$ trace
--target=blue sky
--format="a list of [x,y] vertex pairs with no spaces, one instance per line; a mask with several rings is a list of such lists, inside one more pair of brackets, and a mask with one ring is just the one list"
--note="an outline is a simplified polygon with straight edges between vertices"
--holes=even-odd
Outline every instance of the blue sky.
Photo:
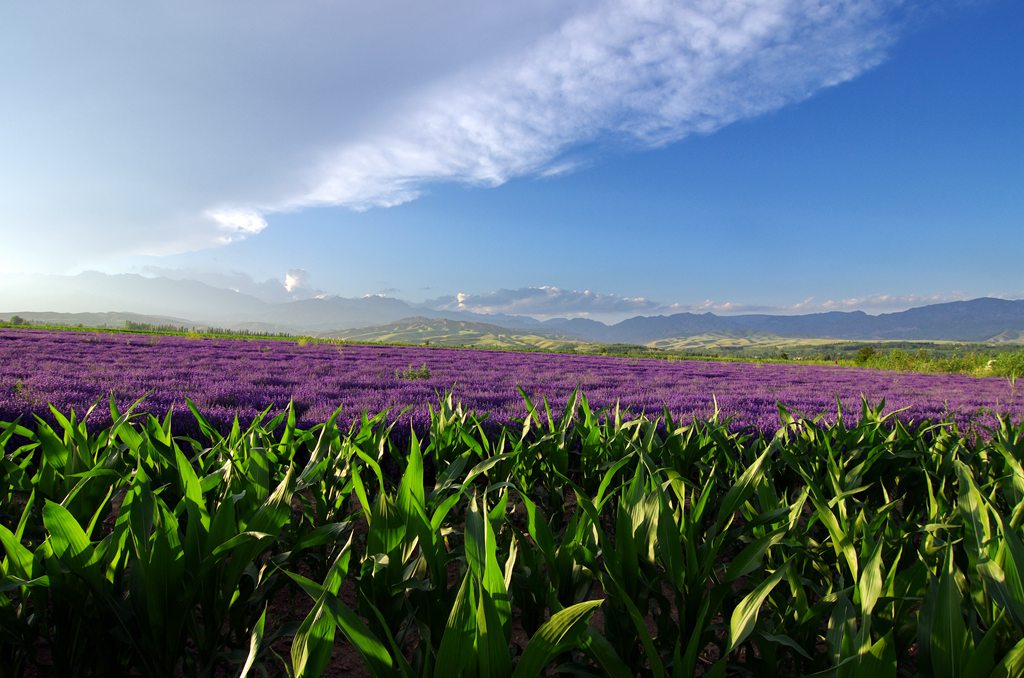
[[184,1],[161,9],[123,3],[70,10],[56,3],[7,4],[0,12],[1,106],[7,122],[0,127],[0,233],[19,255],[0,259],[0,275],[16,280],[32,273],[140,272],[211,280],[278,280],[296,294],[385,295],[468,310],[607,318],[679,310],[803,312],[829,309],[887,311],[930,302],[988,295],[1024,298],[1024,49],[1019,42],[1024,6],[1012,0],[937,3],[793,0],[669,2],[635,0],[501,3],[455,1],[440,9],[397,0],[354,9],[351,3],[252,3],[243,14],[234,6]]

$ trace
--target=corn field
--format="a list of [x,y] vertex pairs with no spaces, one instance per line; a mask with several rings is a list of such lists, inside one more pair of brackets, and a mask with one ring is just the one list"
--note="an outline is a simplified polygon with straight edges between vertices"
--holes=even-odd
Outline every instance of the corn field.
[[920,422],[912,427],[865,402],[849,423],[799,418],[780,407],[776,434],[737,431],[721,418],[625,417],[615,408],[596,410],[577,392],[561,412],[523,394],[527,416],[497,429],[447,395],[431,406],[427,433],[399,432],[384,412],[339,428],[337,417],[300,429],[293,407],[220,430],[191,403],[190,436],[175,435],[175,420],[109,404],[110,424],[98,431],[72,410],[0,425],[0,528],[0,673],[6,676],[315,676],[343,671],[375,676],[535,676],[554,672],[585,676],[1022,676],[1024,667],[1024,425],[1006,416],[987,428],[965,431],[954,421]]

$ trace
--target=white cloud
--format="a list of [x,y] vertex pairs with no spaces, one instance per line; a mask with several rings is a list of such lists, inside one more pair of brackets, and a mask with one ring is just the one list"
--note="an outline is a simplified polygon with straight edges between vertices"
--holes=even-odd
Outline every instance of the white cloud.
[[0,136],[5,161],[0,168],[0,235],[21,238],[27,251],[43,252],[35,265],[51,269],[90,266],[102,255],[165,254],[203,249],[253,237],[267,227],[267,215],[317,205],[341,205],[358,210],[413,200],[436,181],[493,187],[517,176],[556,176],[592,161],[581,148],[651,148],[783,107],[850,78],[880,62],[898,27],[888,13],[901,0],[692,0],[594,0],[418,3],[390,0],[372,3],[284,3],[256,0],[246,5],[244,22],[234,6],[186,0],[167,6],[139,4],[124,12],[39,2],[13,4],[0,24],[0,59],[22,65],[5,80],[5,120]]
[[485,314],[508,314],[533,316],[539,318],[562,317],[611,316],[633,315],[656,310],[661,305],[641,297],[628,297],[615,294],[601,294],[590,291],[567,290],[552,286],[540,286],[515,289],[503,289],[481,293],[458,292],[454,297],[444,297],[427,302],[426,305],[438,310],[457,310]]
[[221,242],[228,243],[260,233],[268,226],[267,221],[256,211],[249,209],[220,208],[207,210],[204,215],[215,223],[224,233],[220,236]]
[[309,275],[304,269],[296,268],[288,270],[283,278],[273,278],[257,280],[247,273],[236,271],[212,270],[195,267],[177,268],[149,265],[135,268],[135,271],[146,277],[166,278],[173,280],[191,280],[201,282],[214,287],[233,290],[269,302],[285,302],[291,300],[311,298],[323,293],[322,291],[311,287]]
[[586,0],[520,0],[510,3],[451,0],[441,4],[399,0],[291,3],[252,0],[241,6],[195,0],[180,0],[172,5],[138,3],[126,8],[71,6],[51,0],[5,6],[0,24],[0,61],[18,66],[4,72],[4,124],[0,126],[0,186],[0,237],[18,241],[29,270],[67,271],[106,265],[128,255],[166,255],[215,247],[254,235],[268,209],[306,191],[308,173],[331,147],[357,144],[425,87],[470,64],[485,63],[520,50],[559,25]]
[[[666,312],[675,313],[689,312],[694,313],[710,312],[720,315],[731,315],[760,313],[790,315],[816,313],[835,311],[862,311],[870,313],[896,312],[915,307],[947,302],[968,300],[974,297],[959,291],[941,293],[901,295],[878,293],[839,299],[820,299],[809,297],[795,303],[784,305],[768,305],[706,299],[699,304],[683,304],[677,303],[662,307]],[[994,293],[987,296],[1008,299],[1020,298],[1020,294]]]
[[522,175],[548,176],[570,171],[577,161],[564,160],[561,153],[576,145],[596,142],[653,148],[697,133],[710,133],[725,125],[807,98],[818,90],[848,80],[881,61],[894,29],[884,18],[891,1],[822,3],[818,0],[706,0],[681,4],[670,0],[611,0],[591,5],[521,53],[444,80],[431,87],[374,134],[338,146],[310,175],[310,186],[272,209],[292,209],[312,205],[344,205],[358,210],[396,205],[415,199],[431,182],[452,181],[491,187]]
[[287,292],[292,293],[308,286],[309,276],[308,272],[303,269],[292,269],[286,272],[284,282],[284,286]]
[[867,309],[884,310],[902,310],[913,307],[946,302],[968,300],[970,296],[958,291],[946,293],[936,293],[924,295],[908,295],[874,294],[835,300],[830,299],[818,302],[812,298],[794,307],[801,310],[808,307],[826,311],[835,310],[863,310]]
[[[588,290],[581,291],[561,289],[553,286],[538,286],[477,293],[460,292],[453,296],[442,297],[425,302],[426,306],[439,310],[456,310],[486,314],[526,315],[541,319],[560,317],[588,317],[613,322],[636,315],[669,315],[677,313],[712,313],[725,316],[752,314],[792,315],[838,311],[862,311],[873,314],[900,311],[914,307],[946,302],[967,300],[975,297],[959,291],[939,293],[901,295],[878,293],[840,299],[818,299],[812,296],[791,304],[773,305],[708,299],[695,303],[664,303],[643,297],[630,297],[612,293],[598,294]],[[1007,299],[1024,298],[1024,292],[1012,293],[998,292],[986,296]]]
[[733,315],[753,313],[781,313],[784,307],[729,301],[718,301],[707,299],[698,303],[674,303],[659,307],[658,313],[663,314],[688,313],[713,313],[717,315]]

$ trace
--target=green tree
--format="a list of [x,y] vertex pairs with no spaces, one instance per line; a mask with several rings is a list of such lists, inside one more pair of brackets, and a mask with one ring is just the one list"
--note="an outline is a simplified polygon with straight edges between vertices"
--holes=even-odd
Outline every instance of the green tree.
[[877,349],[871,346],[865,346],[859,349],[855,355],[855,361],[859,364],[863,364],[875,357],[878,353]]

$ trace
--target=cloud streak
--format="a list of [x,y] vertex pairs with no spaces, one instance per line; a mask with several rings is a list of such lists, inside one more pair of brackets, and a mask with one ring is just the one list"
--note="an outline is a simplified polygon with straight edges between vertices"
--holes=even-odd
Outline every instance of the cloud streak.
[[[679,313],[712,313],[725,316],[752,314],[794,315],[835,311],[862,311],[873,314],[900,311],[915,307],[945,302],[969,300],[971,296],[959,291],[941,293],[900,295],[879,293],[839,299],[820,299],[810,297],[791,304],[774,305],[707,299],[698,303],[664,303],[643,297],[631,297],[612,293],[600,294],[589,291],[566,290],[551,285],[513,289],[503,289],[480,293],[464,293],[425,302],[426,306],[437,310],[466,311],[484,314],[528,315],[540,319],[559,317],[590,317],[596,319],[616,321],[636,315],[669,315]],[[1008,299],[1022,298],[1024,293],[995,292],[986,296]]]
[[374,3],[313,3],[293,5],[254,0],[241,23],[234,8],[187,0],[170,9],[141,4],[123,12],[60,8],[42,0],[13,6],[0,26],[0,59],[34,67],[15,72],[4,87],[8,114],[0,134],[6,162],[0,169],[0,233],[25,239],[28,250],[47,252],[32,266],[63,269],[95,265],[97,258],[139,254],[162,255],[206,249],[259,236],[278,213],[318,206],[341,206],[357,210],[398,205],[415,199],[439,182],[495,187],[515,177],[556,177],[614,152],[654,148],[783,107],[852,78],[881,62],[900,27],[892,12],[902,0],[693,0],[579,0],[496,3],[455,0],[438,7],[397,0]]
[[266,220],[256,211],[245,209],[221,208],[207,210],[204,215],[215,223],[222,232],[218,239],[225,244],[257,234],[264,230],[268,225]]
[[706,0],[681,4],[667,0],[617,0],[602,2],[577,15],[521,53],[443,81],[428,90],[381,130],[358,142],[340,145],[312,173],[309,189],[269,209],[294,209],[312,205],[341,205],[359,210],[397,205],[417,198],[431,183],[447,181],[494,187],[516,176],[554,176],[572,168],[573,162],[562,157],[569,149],[589,144],[652,148],[692,135],[710,133],[732,122],[768,112],[806,98],[821,89],[851,79],[882,60],[896,30],[887,17],[888,2],[850,2],[822,3],[817,0]]
[[53,0],[5,6],[0,24],[0,59],[9,64],[3,84],[4,120],[0,133],[4,162],[0,164],[0,236],[18,240],[26,254],[8,269],[64,271],[95,267],[128,255],[166,255],[218,247],[257,235],[270,208],[308,191],[310,175],[329,149],[357,144],[410,102],[413,94],[470,64],[483,63],[522,50],[539,35],[554,30],[586,0],[523,0],[513,3],[454,0],[438,5],[402,0],[367,3],[250,1],[244,8],[196,0],[181,0],[172,6],[138,4],[122,8],[66,6]]
[[[879,313],[899,311],[914,307],[947,302],[969,300],[970,296],[957,290],[945,293],[900,295],[879,293],[839,299],[819,299],[812,297],[787,305],[768,305],[706,299],[702,303],[692,304],[683,304],[677,303],[660,307],[658,312],[679,313],[685,312],[696,313],[710,312],[720,315],[758,314],[764,313],[771,314],[791,315],[837,311],[864,311],[870,313]],[[1019,294],[994,293],[987,296],[1010,299],[1019,298]]]
[[572,317],[633,315],[657,310],[661,305],[641,297],[630,297],[613,294],[601,294],[590,291],[567,290],[552,286],[540,286],[515,289],[503,289],[482,293],[459,293],[452,297],[444,297],[427,302],[428,306],[437,310],[464,311],[485,314],[500,314],[525,315],[543,318],[566,316]]

